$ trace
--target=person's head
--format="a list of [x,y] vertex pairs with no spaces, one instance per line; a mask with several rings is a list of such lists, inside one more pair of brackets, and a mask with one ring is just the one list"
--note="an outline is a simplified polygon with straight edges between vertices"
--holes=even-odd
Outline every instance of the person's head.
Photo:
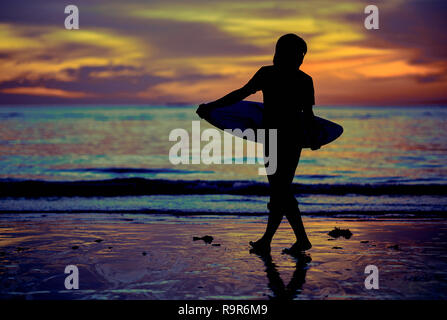
[[305,41],[300,37],[295,34],[285,34],[279,38],[276,44],[275,53],[273,61],[274,65],[281,68],[291,68],[295,69],[299,68],[303,61],[304,56],[307,51],[307,45]]

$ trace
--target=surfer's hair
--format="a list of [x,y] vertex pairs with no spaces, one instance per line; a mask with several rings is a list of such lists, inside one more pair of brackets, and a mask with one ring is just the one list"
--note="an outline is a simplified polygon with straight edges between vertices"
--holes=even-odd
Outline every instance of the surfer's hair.
[[273,60],[273,64],[278,67],[285,68],[298,68],[302,63],[304,56],[307,51],[307,45],[305,41],[300,37],[295,34],[290,33],[284,35],[279,38],[276,44],[275,53]]

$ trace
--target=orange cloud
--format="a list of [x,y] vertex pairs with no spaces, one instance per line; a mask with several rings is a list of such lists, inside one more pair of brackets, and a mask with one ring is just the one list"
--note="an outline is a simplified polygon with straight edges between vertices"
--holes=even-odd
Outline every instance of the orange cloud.
[[54,89],[42,87],[16,87],[14,88],[9,88],[0,90],[0,92],[11,94],[33,95],[38,96],[58,97],[67,98],[83,98],[93,96],[82,92],[65,91],[58,89]]
[[[447,100],[445,93],[447,87],[445,55],[447,43],[443,29],[444,19],[439,13],[439,0],[433,0],[428,4],[407,0],[391,0],[379,5],[381,21],[380,30],[371,31],[363,28],[364,3],[355,0],[333,1],[241,1],[227,0],[213,1],[191,0],[186,3],[182,0],[142,2],[110,0],[105,4],[94,4],[86,0],[79,0],[82,7],[81,30],[66,31],[58,19],[51,20],[53,9],[50,3],[32,16],[21,13],[12,3],[0,4],[0,65],[3,71],[0,75],[0,92],[5,103],[15,102],[8,99],[8,94],[17,99],[19,94],[66,98],[71,101],[113,101],[118,98],[129,98],[125,102],[159,104],[171,102],[197,103],[217,98],[246,83],[259,67],[271,63],[276,39],[282,34],[292,32],[299,34],[308,42],[309,49],[302,68],[312,76],[315,82],[317,103],[366,104],[369,96],[374,103],[387,104],[404,103],[426,97],[441,101]],[[8,12],[9,5],[17,10]],[[383,84],[370,85],[379,81]]]

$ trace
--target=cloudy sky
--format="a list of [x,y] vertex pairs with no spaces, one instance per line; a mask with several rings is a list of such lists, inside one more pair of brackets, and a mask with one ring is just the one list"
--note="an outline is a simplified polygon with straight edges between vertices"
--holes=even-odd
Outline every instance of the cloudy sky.
[[[447,1],[439,0],[335,1],[193,0],[74,0],[70,2],[55,0],[16,0],[0,2],[0,104],[55,103],[78,104],[88,103],[117,104],[193,104],[213,100],[245,84],[260,66],[271,64],[276,38],[285,33],[295,33],[306,39],[309,49],[301,69],[314,77],[317,105],[427,105],[447,103],[447,46],[446,25]],[[363,22],[366,16],[363,11],[367,4],[376,4],[380,11],[380,30],[365,30]],[[69,3],[77,5],[80,12],[80,30],[66,30],[64,8]],[[262,95],[258,94],[249,99],[260,100]]]

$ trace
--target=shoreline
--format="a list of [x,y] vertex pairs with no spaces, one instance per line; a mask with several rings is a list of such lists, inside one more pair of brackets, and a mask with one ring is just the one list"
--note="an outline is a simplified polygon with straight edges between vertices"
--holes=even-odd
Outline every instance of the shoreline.
[[[268,196],[212,194],[197,194],[195,195],[165,195],[90,197],[85,196],[59,197],[22,197],[18,198],[0,197],[0,216],[9,213],[90,213],[94,214],[99,213],[110,214],[121,213],[144,214],[199,215],[211,215],[222,216],[226,215],[249,216],[262,216],[267,214]],[[447,198],[439,195],[401,196],[384,195],[380,196],[364,196],[352,194],[343,196],[331,195],[302,195],[297,197],[302,215],[306,216],[359,217],[365,218],[398,216],[405,218],[442,218],[447,217]]]
[[[199,211],[193,212],[189,211],[169,210],[146,209],[138,210],[93,210],[95,209],[87,210],[82,209],[76,210],[55,210],[51,209],[46,211],[38,210],[16,210],[10,209],[0,210],[0,218],[10,215],[18,215],[33,214],[43,217],[54,214],[64,215],[88,214],[123,215],[127,214],[138,215],[172,216],[177,217],[205,217],[209,216],[224,217],[267,217],[269,212],[240,212],[238,213],[222,211]],[[447,211],[442,210],[440,211],[327,211],[307,212],[301,211],[301,215],[310,218],[331,218],[352,219],[360,221],[363,220],[412,220],[419,221],[430,220],[447,220]]]
[[[269,196],[269,187],[267,181],[250,180],[240,180],[176,179],[152,179],[140,177],[115,177],[106,179],[47,180],[37,179],[0,178],[0,197],[18,198],[23,197],[106,197],[129,196],[174,195],[178,196],[201,195]],[[299,183],[295,180],[292,185],[294,194],[303,196],[310,195],[343,196],[352,194],[362,196],[379,196],[383,195],[398,196],[445,196],[447,192],[447,183],[420,183],[416,180],[411,183],[397,180],[371,183],[354,183],[350,182],[340,183]],[[163,171],[176,173],[175,169],[169,168],[162,169],[114,168],[94,169],[86,167],[86,171],[102,170],[106,172],[123,171],[128,170],[134,174],[144,171]],[[322,180],[331,176],[318,175],[313,177]],[[71,169],[74,172],[85,170],[81,169]],[[297,179],[305,176],[297,174]]]

